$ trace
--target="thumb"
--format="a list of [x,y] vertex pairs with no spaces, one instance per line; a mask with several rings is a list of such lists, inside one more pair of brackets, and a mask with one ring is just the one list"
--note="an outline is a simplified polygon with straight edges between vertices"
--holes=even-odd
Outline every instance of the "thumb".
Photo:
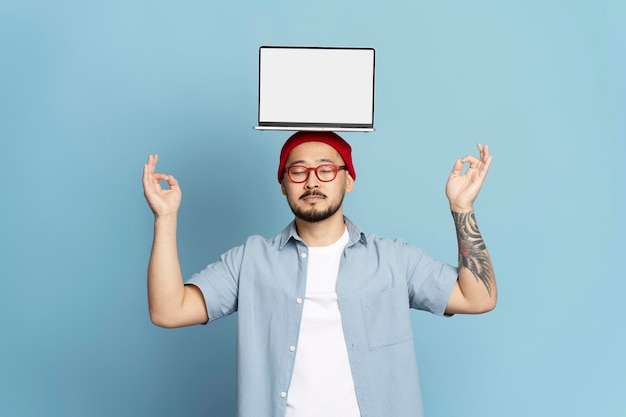
[[167,182],[169,188],[172,189],[180,189],[179,184],[176,178],[172,175],[167,175],[165,179]]

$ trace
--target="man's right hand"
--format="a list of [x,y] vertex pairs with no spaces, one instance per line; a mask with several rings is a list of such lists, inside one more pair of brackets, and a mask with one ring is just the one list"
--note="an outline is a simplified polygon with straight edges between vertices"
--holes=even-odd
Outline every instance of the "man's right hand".
[[[173,176],[155,172],[158,159],[158,155],[150,155],[147,162],[144,167],[143,178],[144,195],[151,209],[156,217],[171,215],[176,215],[181,203],[182,193],[177,180]],[[161,188],[160,181],[166,181],[168,185],[169,189]]]

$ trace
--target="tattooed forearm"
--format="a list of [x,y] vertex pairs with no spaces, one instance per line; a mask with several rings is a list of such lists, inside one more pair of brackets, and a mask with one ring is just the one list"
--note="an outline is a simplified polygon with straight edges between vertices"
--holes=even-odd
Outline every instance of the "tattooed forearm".
[[458,213],[453,211],[452,213],[456,227],[459,249],[459,269],[466,268],[470,270],[476,278],[484,284],[490,296],[492,293],[492,285],[494,281],[494,274],[490,259],[480,232],[477,225],[473,211],[465,213]]

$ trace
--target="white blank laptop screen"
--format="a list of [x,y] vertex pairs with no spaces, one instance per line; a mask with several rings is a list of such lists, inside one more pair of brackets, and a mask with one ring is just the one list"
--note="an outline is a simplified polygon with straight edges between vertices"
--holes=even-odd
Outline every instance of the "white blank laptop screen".
[[286,129],[295,130],[325,128],[336,130],[373,130],[374,92],[374,75],[375,53],[373,48],[317,48],[295,47],[264,47],[259,49],[259,107],[258,120],[260,129]]

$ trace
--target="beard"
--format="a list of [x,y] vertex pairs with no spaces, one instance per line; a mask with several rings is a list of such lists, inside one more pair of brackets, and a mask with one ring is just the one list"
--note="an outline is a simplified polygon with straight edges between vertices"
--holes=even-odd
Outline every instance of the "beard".
[[[342,204],[344,196],[343,194],[340,199],[334,204],[332,204],[323,210],[319,210],[314,207],[305,210],[297,206],[288,200],[289,205],[293,214],[299,219],[311,223],[316,223],[327,219],[333,216],[338,211]],[[300,198],[303,198],[310,195],[317,195],[327,197],[318,192],[314,191],[303,194]]]

